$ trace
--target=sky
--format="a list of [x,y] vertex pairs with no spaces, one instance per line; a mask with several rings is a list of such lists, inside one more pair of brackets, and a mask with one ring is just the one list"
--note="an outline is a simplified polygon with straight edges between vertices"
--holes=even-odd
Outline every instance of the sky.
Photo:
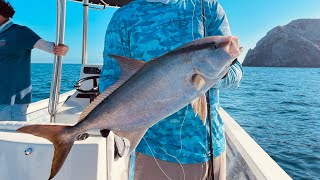
[[[240,59],[242,61],[247,50],[254,48],[257,42],[269,31],[275,27],[281,25],[285,25],[296,19],[316,18],[320,18],[320,0],[218,0],[224,9],[228,17],[232,33],[240,38],[240,44],[246,49]],[[15,23],[29,27],[45,40],[55,42],[56,34],[55,36],[56,10],[56,0],[34,0],[30,1],[22,0],[8,0],[15,9],[16,13],[13,19]],[[89,9],[88,61],[95,64],[102,63],[103,57],[102,58],[105,32],[108,24],[116,8],[107,8],[104,10]],[[70,48],[68,55],[64,59],[64,63],[81,64],[82,44],[82,4],[67,0],[67,12],[65,42]],[[38,50],[33,50],[32,59],[32,63],[53,63],[53,56],[45,52]]]

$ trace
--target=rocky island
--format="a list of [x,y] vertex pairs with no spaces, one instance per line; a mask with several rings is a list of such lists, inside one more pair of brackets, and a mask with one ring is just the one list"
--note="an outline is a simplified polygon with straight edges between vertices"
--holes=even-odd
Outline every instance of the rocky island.
[[243,64],[245,66],[255,66],[278,67],[320,67],[320,19],[298,19],[300,20],[295,20],[284,26],[278,26],[268,32],[266,36],[261,39],[256,45],[255,49],[250,49],[246,55]]

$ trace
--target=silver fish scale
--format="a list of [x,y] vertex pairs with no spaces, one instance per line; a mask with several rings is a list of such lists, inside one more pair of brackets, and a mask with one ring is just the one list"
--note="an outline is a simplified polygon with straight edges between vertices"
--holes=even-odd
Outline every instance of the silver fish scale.
[[[158,121],[164,118],[182,108],[197,96],[194,86],[191,82],[191,78],[194,73],[190,60],[189,61],[186,54],[177,58],[173,59],[169,57],[164,59],[160,58],[146,64],[141,71],[140,71],[124,84],[104,101],[100,108],[96,109],[87,117],[86,121],[94,121],[98,118],[100,123],[96,124],[98,129],[104,128],[113,130],[130,131],[143,128],[148,128]],[[157,61],[161,61],[161,63],[157,63]],[[193,96],[191,99],[189,95]]]

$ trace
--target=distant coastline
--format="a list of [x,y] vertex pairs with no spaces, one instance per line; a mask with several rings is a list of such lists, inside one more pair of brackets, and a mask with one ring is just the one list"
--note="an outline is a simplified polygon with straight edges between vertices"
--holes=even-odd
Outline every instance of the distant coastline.
[[243,64],[244,66],[259,67],[295,67],[316,68],[320,68],[320,19],[299,19],[295,20],[284,26],[278,26],[268,32],[266,36],[261,39],[256,45],[255,49],[250,49],[246,55]]

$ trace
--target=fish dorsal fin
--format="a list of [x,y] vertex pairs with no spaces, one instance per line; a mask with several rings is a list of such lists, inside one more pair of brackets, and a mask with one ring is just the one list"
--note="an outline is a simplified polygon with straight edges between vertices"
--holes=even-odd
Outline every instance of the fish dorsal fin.
[[108,55],[111,57],[115,59],[116,59],[119,64],[121,70],[121,74],[118,81],[112,85],[108,88],[91,102],[85,109],[81,114],[80,117],[79,121],[81,121],[96,107],[105,99],[116,90],[121,86],[129,79],[139,70],[144,66],[145,62],[138,60],[116,55]]
[[207,102],[206,97],[207,96],[203,95],[199,97],[194,100],[193,100],[191,104],[194,111],[197,116],[198,114],[204,125],[206,124],[207,110]]
[[130,76],[129,78],[144,66],[145,62],[138,60],[122,56],[116,55],[109,55],[109,57],[114,58],[118,62],[121,69],[121,77],[124,76]]

